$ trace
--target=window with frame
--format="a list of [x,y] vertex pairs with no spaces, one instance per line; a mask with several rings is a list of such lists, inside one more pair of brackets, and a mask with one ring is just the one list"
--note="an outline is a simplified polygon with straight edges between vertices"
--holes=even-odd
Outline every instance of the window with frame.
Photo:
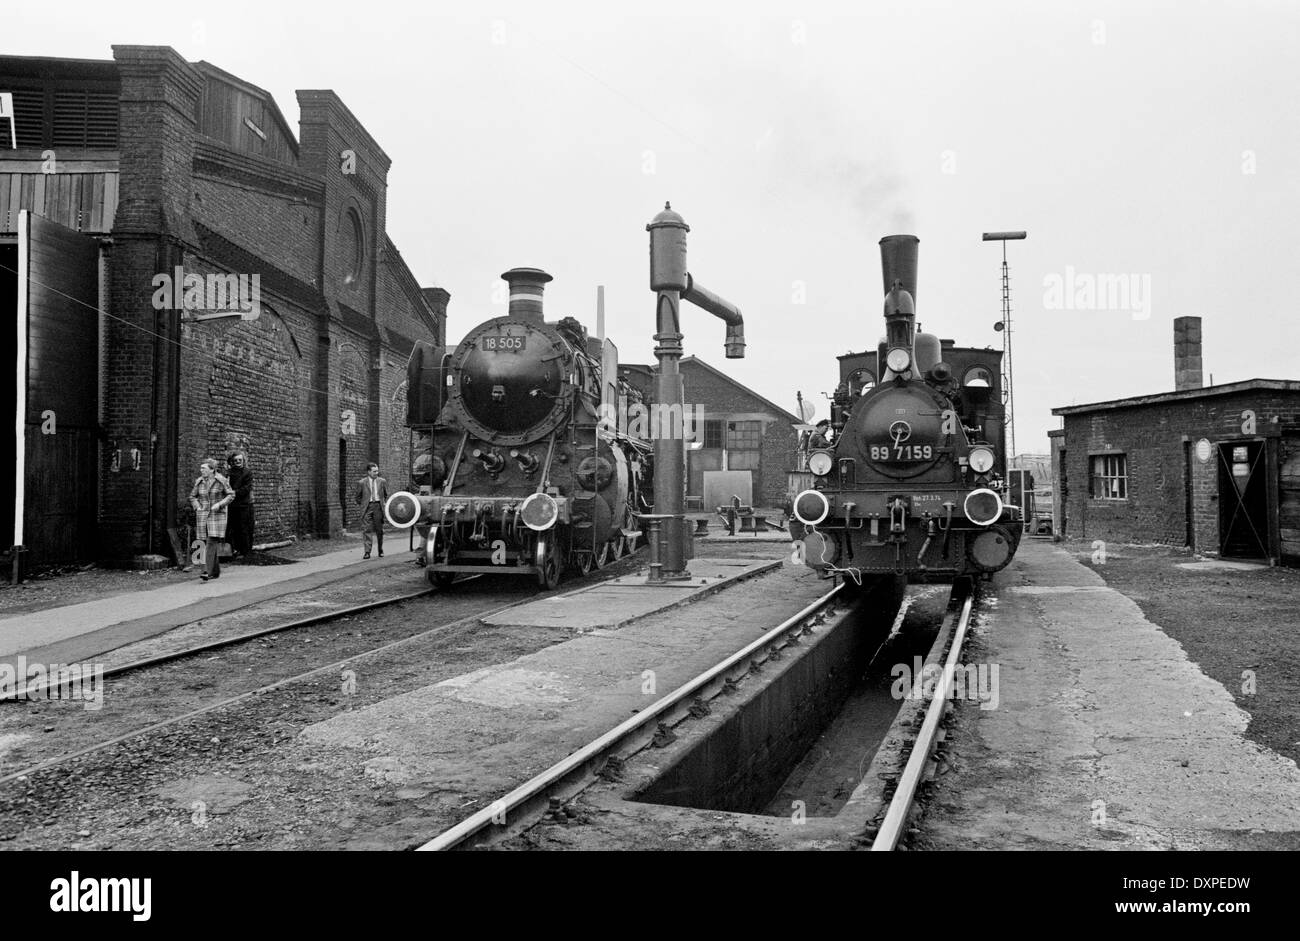
[[1090,495],[1093,499],[1122,500],[1127,499],[1127,476],[1126,455],[1122,454],[1093,455],[1091,459]]
[[720,449],[724,447],[724,424],[722,420],[705,419],[704,426],[703,447],[707,449]]
[[727,422],[726,445],[727,450],[760,450],[762,443],[762,421],[731,421]]

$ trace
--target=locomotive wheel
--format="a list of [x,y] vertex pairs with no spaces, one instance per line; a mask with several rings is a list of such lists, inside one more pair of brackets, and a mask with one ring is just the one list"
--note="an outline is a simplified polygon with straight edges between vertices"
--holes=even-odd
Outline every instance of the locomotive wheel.
[[616,561],[624,557],[627,553],[627,545],[626,538],[620,534],[612,543],[612,561]]
[[537,574],[539,587],[545,590],[552,590],[558,586],[560,580],[559,559],[552,540],[539,540],[536,554],[539,570]]
[[576,567],[580,574],[585,576],[592,570],[593,564],[593,558],[591,552],[579,552],[576,556]]
[[450,587],[454,580],[456,574],[451,572],[437,571],[426,567],[425,572],[426,580],[431,587],[442,589]]
[[602,544],[596,552],[594,557],[593,564],[596,569],[601,569],[605,567],[610,560],[610,544],[607,542]]

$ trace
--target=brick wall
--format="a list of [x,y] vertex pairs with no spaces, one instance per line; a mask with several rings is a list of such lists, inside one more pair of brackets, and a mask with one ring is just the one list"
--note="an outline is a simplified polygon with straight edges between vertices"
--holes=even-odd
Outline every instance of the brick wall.
[[193,181],[193,217],[278,268],[294,273],[308,283],[315,279],[322,228],[321,209],[301,196],[279,192],[271,186],[255,188],[247,183],[197,177]]
[[[205,74],[165,47],[115,46],[121,79],[121,195],[109,268],[106,433],[113,449],[123,451],[123,469],[102,472],[101,528],[115,555],[136,553],[148,544],[151,501],[154,551],[166,551],[165,516],[171,510],[180,526],[189,521],[188,495],[202,458],[223,459],[236,447],[248,451],[256,481],[257,539],[265,542],[304,532],[337,533],[354,482],[373,459],[396,481],[405,481],[406,433],[395,421],[410,341],[442,336],[448,294],[420,287],[385,234],[387,156],[333,92],[302,92],[301,150],[297,169],[199,135],[194,116]],[[179,311],[154,311],[152,278],[177,266],[192,274],[262,272],[263,314],[254,322],[225,319],[183,324]],[[363,264],[349,279],[356,243],[346,227],[349,211],[361,219]],[[355,413],[347,438],[346,467],[339,467],[342,412]],[[354,151],[356,173],[344,173],[340,153]],[[132,447],[142,451],[141,470],[128,465]],[[252,271],[232,270],[232,257]]]
[[[793,415],[783,414],[742,385],[703,366],[692,357],[682,361],[680,365],[684,391],[684,401],[688,406],[703,405],[708,419],[725,419],[730,415],[763,415],[764,427],[761,449],[759,470],[754,472],[753,500],[757,506],[780,507],[786,502],[786,471],[794,467],[797,435],[791,425],[795,419]],[[640,390],[648,403],[655,400],[655,381],[648,373],[635,369],[627,373],[628,381]]]
[[[1184,546],[1188,543],[1187,503],[1189,464],[1186,449],[1203,437],[1215,445],[1226,441],[1276,436],[1282,426],[1300,424],[1300,393],[1271,390],[1259,390],[1065,416],[1066,486],[1065,512],[1069,537]],[[1217,452],[1204,465],[1193,455],[1190,460],[1190,482],[1194,547],[1200,553],[1217,553],[1220,544]],[[1118,451],[1127,455],[1128,497],[1125,501],[1096,500],[1089,496],[1090,452]],[[1256,433],[1243,435],[1243,411],[1255,412]]]
[[[223,320],[186,324],[182,335],[185,348],[180,385],[181,424],[178,496],[188,523],[188,494],[198,473],[196,464],[207,455],[223,462],[234,449],[246,450],[255,481],[256,541],[279,541],[299,532],[305,504],[310,501],[310,482],[301,473],[312,454],[304,445],[304,415],[309,413],[316,380],[308,340],[314,329],[312,316],[280,301],[271,306],[264,300],[262,315],[255,321]],[[186,271],[204,272],[206,267],[200,259],[186,258]]]

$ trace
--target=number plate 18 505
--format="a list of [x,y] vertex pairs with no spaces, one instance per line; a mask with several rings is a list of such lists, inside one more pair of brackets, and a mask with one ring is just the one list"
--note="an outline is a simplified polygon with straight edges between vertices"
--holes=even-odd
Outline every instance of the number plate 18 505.
[[526,336],[486,336],[481,339],[481,350],[490,352],[503,351],[523,351],[526,347]]

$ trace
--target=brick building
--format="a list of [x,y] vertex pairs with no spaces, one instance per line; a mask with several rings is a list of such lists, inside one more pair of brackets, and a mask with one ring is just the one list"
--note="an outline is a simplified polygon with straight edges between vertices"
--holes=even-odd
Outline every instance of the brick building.
[[447,292],[419,285],[385,231],[389,157],[333,91],[299,91],[300,122],[296,137],[269,93],[206,62],[189,63],[168,47],[114,46],[112,61],[0,57],[0,92],[12,93],[18,148],[0,152],[0,306],[22,326],[15,341],[27,359],[26,391],[9,397],[26,422],[26,435],[7,444],[21,459],[0,504],[15,492],[22,499],[21,538],[35,564],[78,558],[179,551],[190,516],[188,494],[201,458],[246,449],[256,480],[257,540],[268,541],[302,533],[335,534],[351,520],[349,487],[370,459],[393,471],[406,464],[405,361],[416,338],[444,343]]
[[1200,317],[1175,319],[1175,392],[1052,409],[1063,418],[1063,428],[1051,433],[1053,482],[1059,531],[1072,538],[1189,546],[1197,553],[1300,563],[1300,382],[1259,379],[1202,387]]
[[[781,507],[786,503],[786,471],[794,469],[800,419],[697,357],[688,355],[679,361],[685,403],[704,423],[695,436],[698,448],[687,445],[687,505],[711,509],[728,501],[733,493],[756,506]],[[640,392],[647,403],[655,404],[656,368],[648,365],[620,364],[619,375]],[[749,493],[737,492],[748,484]]]

